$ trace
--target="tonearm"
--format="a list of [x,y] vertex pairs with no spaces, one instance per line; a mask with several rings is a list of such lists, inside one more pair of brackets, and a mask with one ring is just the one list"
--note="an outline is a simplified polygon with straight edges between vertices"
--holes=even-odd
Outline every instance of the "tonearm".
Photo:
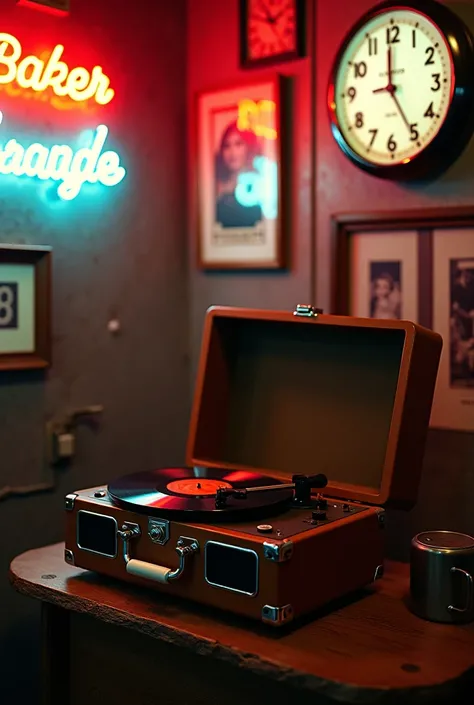
[[294,493],[292,504],[296,506],[304,506],[309,504],[311,500],[311,490],[325,487],[328,482],[327,476],[322,473],[310,476],[301,474],[296,474],[292,476],[292,482],[280,484],[246,488],[217,488],[215,504],[216,509],[221,509],[225,507],[229,497],[243,500],[247,498],[249,494],[261,492],[275,491],[293,489]]

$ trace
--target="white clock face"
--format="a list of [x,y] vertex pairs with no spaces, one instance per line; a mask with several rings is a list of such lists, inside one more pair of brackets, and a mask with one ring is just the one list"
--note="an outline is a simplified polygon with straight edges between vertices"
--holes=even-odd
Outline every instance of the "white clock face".
[[334,102],[339,128],[350,147],[364,159],[377,165],[391,165],[408,162],[431,142],[442,126],[450,105],[454,84],[454,71],[449,48],[443,35],[434,23],[424,15],[413,10],[403,8],[379,14],[360,29],[350,42],[339,63],[334,88]]

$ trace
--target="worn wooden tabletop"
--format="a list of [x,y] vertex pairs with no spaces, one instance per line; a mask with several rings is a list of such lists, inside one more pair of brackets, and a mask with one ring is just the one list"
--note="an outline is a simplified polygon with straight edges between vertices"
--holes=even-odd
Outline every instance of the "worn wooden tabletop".
[[157,593],[106,578],[68,565],[63,558],[64,544],[56,544],[22,554],[12,561],[10,572],[11,581],[16,590],[33,598],[143,633],[152,638],[164,641],[279,682],[283,682],[299,691],[312,692],[338,702],[404,703],[453,702],[467,687],[474,688],[474,628],[473,624],[457,626],[435,624],[419,619],[410,612],[406,604],[408,588],[408,567],[402,564],[389,563],[384,577],[369,589],[312,616],[311,620],[279,630]]

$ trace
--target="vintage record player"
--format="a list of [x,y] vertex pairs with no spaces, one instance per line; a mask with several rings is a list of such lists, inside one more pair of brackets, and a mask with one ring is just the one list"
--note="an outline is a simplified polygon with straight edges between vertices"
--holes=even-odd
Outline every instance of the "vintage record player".
[[387,506],[410,509],[416,500],[442,343],[441,336],[411,322],[326,315],[312,307],[299,305],[294,312],[212,307],[206,316],[184,467],[130,473],[106,485],[67,494],[65,560],[77,566],[279,626],[372,582],[382,574],[384,561],[384,513]]

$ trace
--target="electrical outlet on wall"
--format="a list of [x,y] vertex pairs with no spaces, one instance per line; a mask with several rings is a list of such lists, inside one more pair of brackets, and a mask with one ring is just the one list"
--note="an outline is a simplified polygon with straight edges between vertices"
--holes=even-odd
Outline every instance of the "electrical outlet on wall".
[[46,422],[46,448],[47,460],[50,466],[72,458],[75,453],[75,429],[77,424],[82,420],[98,415],[103,412],[103,407],[99,405],[83,407],[64,415],[64,417]]

